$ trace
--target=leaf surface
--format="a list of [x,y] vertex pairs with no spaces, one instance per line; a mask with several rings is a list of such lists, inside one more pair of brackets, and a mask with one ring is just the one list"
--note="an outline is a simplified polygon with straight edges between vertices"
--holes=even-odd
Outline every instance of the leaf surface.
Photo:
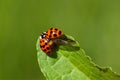
[[[46,78],[48,80],[120,80],[120,75],[119,75],[114,72],[112,72],[111,68],[102,68],[97,65],[91,61],[90,57],[86,55],[84,50],[80,48],[79,44],[78,43],[77,41],[76,44],[72,46],[68,45],[66,45],[60,46],[58,50],[54,52],[50,55],[49,56],[47,55],[40,49],[39,42],[40,41],[39,38],[38,38],[36,46],[37,48],[37,55],[39,66],[42,72]],[[74,40],[74,38],[70,36],[67,35],[67,36],[69,39]]]

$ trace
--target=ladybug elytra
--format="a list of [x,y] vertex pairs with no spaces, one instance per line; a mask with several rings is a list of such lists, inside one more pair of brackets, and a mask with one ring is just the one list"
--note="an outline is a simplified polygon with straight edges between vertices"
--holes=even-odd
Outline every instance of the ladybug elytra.
[[47,38],[54,39],[58,38],[64,35],[63,34],[63,33],[60,29],[54,28],[53,27],[51,28],[50,29],[45,32],[47,33],[45,33]]
[[40,44],[41,50],[48,54],[52,52],[52,41],[50,39],[46,38],[41,38],[40,40]]
[[54,28],[53,27],[51,28],[45,32],[43,32],[40,36],[40,46],[41,50],[45,52],[46,54],[50,54],[51,53],[57,48],[58,48],[58,46],[65,43],[64,40],[61,39],[64,37],[64,34],[60,29]]

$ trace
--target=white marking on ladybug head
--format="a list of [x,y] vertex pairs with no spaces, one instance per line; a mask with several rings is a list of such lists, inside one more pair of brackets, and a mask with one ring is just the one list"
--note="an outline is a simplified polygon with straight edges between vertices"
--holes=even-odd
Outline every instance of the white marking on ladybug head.
[[42,39],[41,35],[40,34],[39,39]]

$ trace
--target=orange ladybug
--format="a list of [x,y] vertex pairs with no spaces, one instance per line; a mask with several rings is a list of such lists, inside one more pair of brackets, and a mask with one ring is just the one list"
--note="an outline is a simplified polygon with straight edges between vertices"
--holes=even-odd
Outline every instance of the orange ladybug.
[[40,36],[40,46],[41,50],[45,52],[47,54],[51,53],[54,49],[55,51],[55,48],[57,48],[59,44],[63,43],[63,41],[58,39],[64,35],[64,34],[60,29],[54,28],[53,27],[51,28],[45,32],[43,32]]
[[42,38],[46,38],[44,37],[51,39],[55,39],[60,37],[64,35],[64,34],[60,29],[54,28],[53,27],[51,28],[45,32],[44,32],[41,34]]
[[47,54],[48,54],[52,52],[52,44],[53,44],[51,40],[47,38],[41,38],[40,41],[40,46],[42,51],[43,51]]

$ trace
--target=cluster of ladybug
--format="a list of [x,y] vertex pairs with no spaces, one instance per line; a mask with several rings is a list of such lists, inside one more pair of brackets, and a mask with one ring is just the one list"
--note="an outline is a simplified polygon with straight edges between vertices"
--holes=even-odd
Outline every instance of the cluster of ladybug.
[[40,46],[41,50],[45,52],[47,54],[51,53],[51,51],[52,53],[55,47],[56,49],[56,46],[55,45],[59,42],[57,42],[60,37],[64,36],[64,34],[60,29],[54,28],[53,27],[51,28],[45,32],[43,32],[40,36]]

